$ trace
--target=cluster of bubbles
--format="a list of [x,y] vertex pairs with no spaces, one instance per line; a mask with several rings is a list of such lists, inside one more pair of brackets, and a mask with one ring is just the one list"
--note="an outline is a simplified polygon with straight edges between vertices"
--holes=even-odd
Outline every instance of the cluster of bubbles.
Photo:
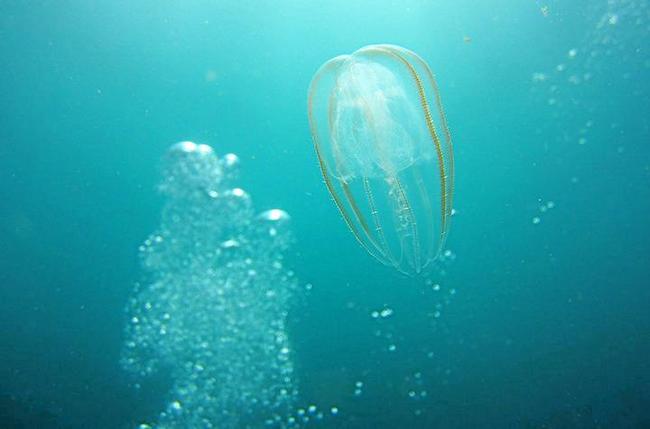
[[[567,46],[564,56],[549,70],[532,73],[533,90],[540,95],[551,108],[555,120],[563,120],[569,118],[579,118],[575,129],[568,130],[559,136],[561,141],[583,145],[587,144],[594,129],[605,126],[615,130],[621,125],[615,121],[605,124],[597,123],[594,118],[599,116],[599,109],[603,107],[603,97],[601,93],[594,94],[594,83],[601,87],[617,88],[623,83],[630,88],[630,96],[636,97],[647,95],[647,80],[650,76],[650,51],[646,45],[650,35],[650,0],[603,0],[590,3],[585,15],[589,17],[589,28],[582,41],[577,41],[575,46]],[[549,7],[545,6],[544,16],[549,16]],[[616,151],[620,152],[624,149],[619,146]]]
[[[622,155],[625,151],[625,145],[630,143],[629,137],[635,127],[645,127],[644,133],[648,134],[648,126],[630,122],[628,114],[632,111],[647,110],[650,95],[647,83],[650,79],[650,50],[647,42],[650,38],[650,0],[600,0],[587,3],[583,14],[587,28],[583,36],[570,45],[565,46],[564,50],[546,70],[533,73],[531,91],[535,99],[544,105],[549,118],[541,121],[537,133],[541,135],[553,135],[554,139],[544,139],[545,149],[553,151],[569,151],[580,154],[596,150],[609,156]],[[562,22],[561,1],[554,6],[545,6],[544,16],[551,26],[556,17]],[[554,207],[553,201],[539,206],[539,212],[531,216],[532,225],[541,224],[545,213]],[[565,180],[573,186],[581,182],[577,174],[568,174]]]
[[555,208],[555,202],[550,200],[545,202],[541,199],[538,199],[538,204],[539,202],[538,208],[539,214],[532,217],[532,224],[536,225],[540,223],[543,215],[554,208]]
[[[393,353],[398,351],[401,336],[396,326],[397,320],[391,319],[400,319],[401,314],[388,305],[384,304],[383,306],[369,310],[369,315],[376,325],[373,335],[381,341],[381,348],[388,353]],[[429,309],[426,313],[427,318],[430,320],[432,329],[436,327],[445,309],[451,302],[458,291],[454,288],[443,287],[440,282],[435,282],[430,279],[426,279],[420,289],[420,294],[424,301],[428,302]],[[446,251],[447,255],[446,265],[450,264],[456,256],[450,251]],[[355,391],[355,396],[359,396],[362,386],[356,386]]]
[[142,423],[138,428],[221,428],[294,427],[288,420],[297,398],[291,347],[287,333],[286,318],[297,283],[292,272],[284,267],[283,255],[292,240],[288,227],[289,215],[277,208],[256,215],[249,195],[242,189],[234,186],[238,173],[239,159],[231,154],[219,158],[210,146],[182,141],[169,149],[164,160],[162,181],[158,189],[166,198],[158,230],[147,239],[139,249],[146,280],[138,284],[128,304],[125,340],[121,362],[124,368],[142,378],[160,370],[169,372],[172,385],[166,399],[167,404],[153,421]]

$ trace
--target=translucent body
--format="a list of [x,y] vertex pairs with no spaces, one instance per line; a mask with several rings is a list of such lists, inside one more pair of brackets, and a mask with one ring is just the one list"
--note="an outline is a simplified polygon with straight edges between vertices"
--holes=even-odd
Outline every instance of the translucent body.
[[383,263],[407,274],[419,274],[432,264],[443,247],[448,231],[452,205],[453,183],[453,157],[451,140],[434,76],[424,61],[412,51],[393,45],[371,45],[358,50],[352,54],[336,57],[325,63],[316,73],[309,88],[308,111],[314,145],[326,185],[353,234],[366,250]]

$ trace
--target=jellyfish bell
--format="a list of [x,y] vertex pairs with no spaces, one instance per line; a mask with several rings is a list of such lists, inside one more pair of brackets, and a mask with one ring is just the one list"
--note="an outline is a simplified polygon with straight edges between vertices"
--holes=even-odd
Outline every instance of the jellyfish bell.
[[382,263],[408,275],[419,275],[430,269],[443,248],[449,229],[452,206],[454,171],[452,143],[436,81],[429,67],[422,58],[410,50],[394,45],[369,45],[349,55],[338,56],[324,63],[315,74],[309,88],[307,104],[310,128],[317,157],[326,186],[351,232],[365,250]]

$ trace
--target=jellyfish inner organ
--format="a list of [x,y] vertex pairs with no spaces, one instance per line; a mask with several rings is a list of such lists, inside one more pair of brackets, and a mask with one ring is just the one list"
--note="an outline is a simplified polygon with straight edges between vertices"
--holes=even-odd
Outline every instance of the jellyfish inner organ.
[[332,139],[332,150],[336,159],[336,174],[347,181],[357,177],[375,178],[395,175],[428,154],[420,147],[423,141],[421,128],[413,125],[418,123],[421,115],[418,108],[408,97],[394,72],[382,64],[349,58],[339,75],[333,90],[330,123]]

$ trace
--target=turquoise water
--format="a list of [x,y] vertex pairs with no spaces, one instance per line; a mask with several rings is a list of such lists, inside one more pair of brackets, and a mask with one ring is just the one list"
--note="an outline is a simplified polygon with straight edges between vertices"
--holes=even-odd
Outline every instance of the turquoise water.
[[[160,427],[481,428],[648,427],[650,394],[650,289],[650,192],[650,52],[650,2],[644,0],[576,1],[282,2],[3,2],[0,6],[0,125],[0,322],[0,427],[133,428],[141,424]],[[306,95],[311,76],[326,59],[375,43],[400,44],[420,54],[436,74],[454,142],[456,191],[447,255],[427,277],[406,277],[368,256],[347,229],[322,182],[307,122]],[[206,166],[233,152],[240,158],[238,178],[205,169],[192,157],[170,162],[167,148],[181,140],[210,145],[216,155]],[[198,189],[217,192],[219,209],[163,185],[173,176],[199,181]],[[258,214],[279,207],[292,217],[280,230],[281,244],[263,235]],[[170,249],[161,260],[147,261],[139,247],[160,232],[185,244]],[[225,250],[234,233],[248,239],[242,254],[211,259],[207,250],[187,250],[198,240]],[[132,318],[149,301],[159,311],[142,335],[132,333]],[[230,206],[224,192],[241,187],[251,198],[244,206]],[[167,313],[174,322],[171,341],[154,322]],[[232,299],[221,301],[209,297],[231,278]],[[248,265],[255,265],[255,288],[247,286]],[[157,372],[142,371],[151,360],[163,362]],[[197,376],[199,359],[209,376]],[[281,340],[260,346],[279,332]],[[217,340],[202,348],[206,334]],[[138,344],[129,356],[129,340]],[[172,219],[176,209],[184,222]]]

